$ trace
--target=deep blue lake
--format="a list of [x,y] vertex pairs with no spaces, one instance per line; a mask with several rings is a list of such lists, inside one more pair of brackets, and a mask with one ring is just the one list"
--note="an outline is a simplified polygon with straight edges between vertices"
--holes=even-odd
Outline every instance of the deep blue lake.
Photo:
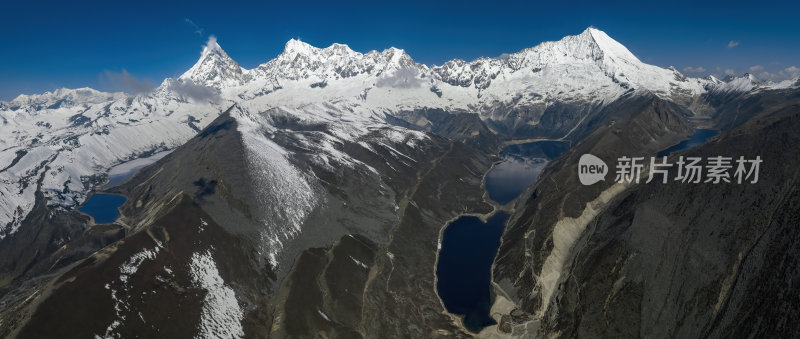
[[[498,212],[484,223],[479,218],[471,216],[463,216],[446,225],[443,235],[436,271],[438,293],[448,312],[463,316],[463,322],[466,328],[477,333],[484,327],[495,324],[489,313],[493,302],[491,288],[491,268],[497,252],[508,216],[506,212]],[[504,159],[488,173],[485,186],[490,198],[502,205],[509,203],[535,182],[548,162],[557,157],[570,146],[566,143],[545,141],[504,147],[500,155]]]
[[497,164],[487,176],[485,185],[490,198],[501,205],[505,205],[513,200],[535,181],[547,163],[547,159],[541,158],[527,158],[519,156],[507,156],[502,163]]
[[[96,193],[78,210],[93,217],[96,224],[113,223],[120,215],[118,208],[126,201],[125,197],[120,195],[100,193]],[[142,168],[154,163],[170,153],[172,151],[162,151],[143,158],[136,159],[114,166],[109,173],[108,181],[102,188],[106,188],[118,185],[122,183],[133,175],[137,171]]]
[[708,129],[697,129],[693,135],[689,137],[689,139],[681,141],[681,142],[657,153],[657,156],[661,157],[663,156],[667,156],[671,153],[687,149],[704,144],[706,140],[717,135],[719,131]]
[[118,208],[120,206],[126,201],[125,197],[119,195],[99,193],[95,193],[79,210],[93,217],[96,224],[105,224],[114,222],[120,215]]
[[464,316],[463,321],[466,328],[474,332],[478,332],[484,327],[495,324],[489,313],[492,303],[490,286],[491,278],[491,267],[500,244],[500,238],[503,232],[505,223],[509,215],[503,212],[498,212],[484,223],[479,218],[471,216],[463,216],[450,223],[443,232],[442,247],[440,251],[436,272],[437,276],[437,290],[448,312]]

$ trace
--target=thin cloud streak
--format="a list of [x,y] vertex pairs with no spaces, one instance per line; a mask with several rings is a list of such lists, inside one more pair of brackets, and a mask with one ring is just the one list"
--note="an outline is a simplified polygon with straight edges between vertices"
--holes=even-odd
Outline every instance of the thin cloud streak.
[[704,73],[707,71],[704,67],[700,66],[696,67],[688,66],[683,69],[683,71],[689,73]]
[[184,18],[184,22],[189,25],[194,29],[194,33],[202,37],[205,31],[205,30],[197,25],[192,20],[188,18]]
[[106,70],[100,75],[100,84],[104,87],[112,91],[120,91],[132,94],[138,94],[150,92],[155,86],[153,82],[147,79],[141,79],[136,77],[129,73],[125,68],[121,72],[117,72]]

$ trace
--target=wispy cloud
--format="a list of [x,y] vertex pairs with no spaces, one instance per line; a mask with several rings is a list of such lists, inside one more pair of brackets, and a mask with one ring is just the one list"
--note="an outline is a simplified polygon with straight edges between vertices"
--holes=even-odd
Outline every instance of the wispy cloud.
[[219,102],[221,98],[219,90],[199,84],[187,79],[177,79],[169,84],[168,89],[186,98],[196,101],[206,101]]
[[421,87],[423,80],[417,77],[418,73],[416,69],[412,68],[401,68],[396,71],[393,75],[386,77],[378,79],[376,86],[381,87],[412,88]]
[[188,18],[184,18],[184,22],[188,25],[194,29],[194,33],[201,36],[204,34],[205,30],[197,25],[192,20]]
[[[762,71],[763,67],[757,70],[762,72],[755,74],[759,79],[773,81],[777,82],[789,79],[795,79],[800,77],[800,68],[795,66],[791,66],[784,69],[773,72],[766,71]],[[749,69],[753,70],[755,66]],[[757,71],[753,71],[754,73]]]
[[707,71],[704,67],[700,66],[696,67],[688,66],[683,69],[683,71],[689,73],[704,73]]
[[108,70],[105,71],[99,76],[101,85],[108,90],[113,91],[120,91],[133,94],[145,93],[150,91],[156,86],[153,82],[147,79],[141,79],[131,75],[127,70],[123,69],[121,72],[116,72]]
[[732,48],[736,47],[741,43],[738,41],[731,40],[728,44],[727,46],[728,48]]
[[763,71],[764,69],[764,67],[760,65],[755,65],[748,68],[751,73],[757,73],[755,72]]
[[735,71],[732,69],[725,69],[725,74],[731,76],[735,75]]
[[217,44],[217,39],[214,35],[210,35],[206,43],[203,47],[205,49],[209,49],[213,50],[218,49],[220,48],[218,42]]

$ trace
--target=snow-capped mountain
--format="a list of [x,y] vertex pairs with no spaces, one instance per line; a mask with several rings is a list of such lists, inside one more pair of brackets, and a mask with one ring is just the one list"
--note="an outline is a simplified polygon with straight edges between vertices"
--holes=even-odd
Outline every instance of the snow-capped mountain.
[[156,151],[171,149],[180,145],[219,114],[221,108],[217,103],[189,100],[163,86],[150,95],[132,96],[99,92],[87,89],[57,91],[39,96],[20,97],[7,104],[0,114],[2,125],[0,129],[0,209],[0,238],[16,230],[33,206],[36,192],[41,190],[50,205],[56,208],[72,208],[83,202],[94,185],[98,184],[112,166]]
[[228,55],[219,45],[213,35],[204,47],[202,52],[201,57],[195,65],[178,78],[181,80],[189,80],[197,84],[218,88],[235,86],[241,84],[243,77],[243,69],[232,59]]
[[[342,113],[337,118],[351,130],[363,129],[363,121],[386,121],[386,115],[429,108],[478,113],[482,118],[500,122],[515,120],[514,124],[536,126],[548,108],[561,103],[574,103],[594,107],[608,103],[628,92],[651,92],[665,99],[679,101],[690,99],[715,88],[747,90],[738,80],[728,82],[687,77],[672,69],[665,69],[643,63],[626,48],[600,30],[589,28],[582,33],[496,58],[482,58],[469,62],[455,59],[440,66],[428,66],[415,62],[404,50],[394,48],[361,54],[340,43],[320,49],[297,40],[290,40],[278,57],[252,69],[242,69],[212,37],[205,46],[197,63],[177,79],[167,79],[152,92],[133,96],[117,93],[103,93],[91,89],[61,90],[40,95],[22,96],[0,105],[0,192],[0,238],[13,232],[32,208],[36,190],[43,192],[50,206],[71,208],[83,202],[91,190],[112,166],[154,151],[170,149],[179,146],[235,102],[249,112],[262,112],[274,107],[283,107],[310,121],[320,118],[297,108],[322,103],[333,105]],[[563,122],[566,130],[583,120],[588,113]],[[423,119],[412,123],[427,123]]]
[[711,92],[717,94],[736,93],[747,92],[764,85],[764,83],[751,74],[747,73],[738,77],[728,76],[723,82],[711,89]]
[[[335,44],[326,48],[317,48],[296,40],[291,40],[286,44],[284,52],[276,58],[251,70],[244,70],[244,82],[226,90],[249,100],[265,96],[258,101],[290,105],[301,105],[311,101],[336,99],[353,100],[373,110],[412,109],[416,107],[437,107],[450,109],[475,110],[480,107],[502,102],[518,101],[517,104],[546,103],[556,101],[610,101],[629,90],[638,89],[647,90],[665,98],[689,97],[703,93],[714,82],[704,79],[689,78],[674,70],[664,69],[643,63],[624,47],[600,30],[589,28],[579,35],[566,37],[560,41],[543,43],[535,47],[497,58],[481,58],[473,61],[453,60],[439,66],[429,66],[417,63],[403,50],[392,48],[380,52],[374,51],[364,54],[351,50],[347,45]],[[231,71],[230,83],[240,83],[238,72]],[[310,89],[315,89],[312,95],[297,95]]]
[[106,93],[89,88],[69,89],[63,88],[54,91],[41,94],[27,95],[20,95],[9,102],[4,103],[4,110],[16,111],[21,108],[25,108],[27,112],[40,111],[46,109],[54,109],[62,107],[73,107],[77,105],[90,104],[96,104],[122,98],[126,96],[124,93]]

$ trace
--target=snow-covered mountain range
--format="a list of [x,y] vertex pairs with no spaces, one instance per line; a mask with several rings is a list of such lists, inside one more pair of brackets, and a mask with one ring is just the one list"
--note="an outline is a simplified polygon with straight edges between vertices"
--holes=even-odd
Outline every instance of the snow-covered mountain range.
[[[714,78],[690,78],[673,69],[665,69],[643,63],[626,48],[599,30],[588,27],[584,32],[496,58],[482,58],[472,61],[454,60],[437,67],[416,63],[404,50],[394,48],[361,54],[340,43],[320,49],[297,40],[290,40],[278,57],[252,69],[241,68],[212,37],[204,47],[199,61],[180,77],[167,79],[151,92],[143,94],[105,93],[86,88],[73,90],[63,89],[39,95],[21,95],[10,102],[0,102],[0,239],[16,231],[34,205],[36,192],[41,191],[53,209],[70,209],[84,202],[93,188],[102,183],[111,166],[155,152],[172,149],[181,145],[234,103],[247,112],[263,112],[279,106],[300,120],[338,125],[339,138],[355,138],[370,125],[388,125],[387,116],[417,109],[438,108],[453,112],[470,112],[495,121],[522,119],[521,124],[537,125],[541,112],[558,103],[602,105],[630,92],[649,92],[669,101],[684,102],[711,91],[740,92],[798,85],[796,81],[777,84],[762,83],[749,76],[724,82]],[[521,118],[510,113],[517,107],[540,112]],[[242,126],[250,126],[253,121],[242,121]],[[492,108],[504,106],[503,114]],[[333,155],[337,150],[332,146],[327,150]],[[290,151],[280,149],[273,156]],[[335,113],[320,114],[320,109]],[[406,134],[414,131],[400,128]]]

